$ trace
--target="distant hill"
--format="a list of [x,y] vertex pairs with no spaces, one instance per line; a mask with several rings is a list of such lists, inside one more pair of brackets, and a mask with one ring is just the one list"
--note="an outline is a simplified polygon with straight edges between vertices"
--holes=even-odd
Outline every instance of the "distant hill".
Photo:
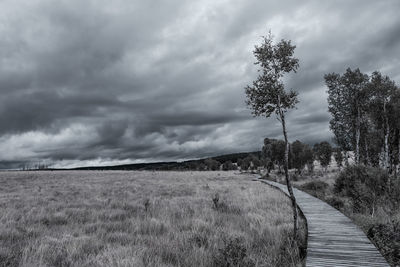
[[235,153],[206,158],[195,160],[191,160],[180,162],[167,162],[145,163],[129,164],[110,166],[95,166],[81,167],[70,169],[71,170],[200,170],[204,166],[206,161],[212,159],[220,162],[221,164],[227,161],[230,161],[236,164],[239,159],[243,159],[247,157],[252,155],[258,157],[262,156],[260,151],[254,151],[256,152],[251,152]]

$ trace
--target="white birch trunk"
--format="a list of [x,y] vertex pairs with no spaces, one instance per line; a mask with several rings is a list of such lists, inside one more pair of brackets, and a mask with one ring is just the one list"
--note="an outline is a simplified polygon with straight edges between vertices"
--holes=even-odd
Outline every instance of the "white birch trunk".
[[388,117],[386,113],[386,102],[384,102],[384,110],[383,110],[385,118],[385,125],[384,142],[384,164],[383,164],[384,169],[388,169],[389,165],[389,146],[388,142],[389,134],[390,131],[389,126]]
[[398,168],[397,166],[398,170],[397,172],[400,172],[400,138],[399,136],[398,145]]
[[357,166],[360,162],[359,144],[360,138],[360,126],[359,117],[357,117],[356,135],[356,141],[355,158],[355,164],[357,164]]

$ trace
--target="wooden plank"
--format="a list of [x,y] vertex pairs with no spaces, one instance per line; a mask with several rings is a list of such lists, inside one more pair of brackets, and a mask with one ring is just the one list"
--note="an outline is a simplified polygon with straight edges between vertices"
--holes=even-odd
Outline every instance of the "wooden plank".
[[[351,266],[355,267],[376,266],[378,267],[383,266],[388,267],[389,265],[377,249],[360,229],[347,217],[337,210],[326,203],[304,192],[294,188],[294,193],[299,207],[302,211],[306,218],[308,226],[308,241],[306,266]],[[278,188],[288,195],[287,186],[275,182],[263,180],[258,180],[262,182]]]

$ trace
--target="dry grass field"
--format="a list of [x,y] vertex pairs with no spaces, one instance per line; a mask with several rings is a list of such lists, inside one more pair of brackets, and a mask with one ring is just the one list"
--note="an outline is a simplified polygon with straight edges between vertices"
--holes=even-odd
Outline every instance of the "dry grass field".
[[252,176],[227,172],[168,172],[72,171],[0,172],[0,266],[294,266],[298,264],[297,250],[290,245],[291,221],[291,208],[288,199],[281,192],[251,180]]

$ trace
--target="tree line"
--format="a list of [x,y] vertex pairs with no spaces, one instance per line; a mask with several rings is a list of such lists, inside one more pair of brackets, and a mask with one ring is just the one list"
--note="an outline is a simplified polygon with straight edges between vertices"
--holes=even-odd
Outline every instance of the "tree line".
[[[231,157],[226,157],[220,156],[217,161],[215,158],[210,158],[203,160],[195,161],[191,161],[190,164],[185,166],[192,170],[212,170],[210,171],[222,170],[226,171],[229,170],[256,171],[260,168],[267,170],[267,175],[273,170],[277,169],[278,173],[283,173],[285,154],[285,141],[276,139],[265,138],[261,153],[254,152],[252,153],[248,153],[244,156]],[[314,169],[314,161],[318,161],[325,170],[331,162],[332,155],[334,157],[339,168],[344,164],[344,159],[341,150],[333,147],[329,142],[325,141],[317,143],[312,146],[297,140],[289,144],[288,159],[288,169],[295,169],[297,174],[302,174],[306,167],[309,173],[313,173]]]
[[[289,143],[288,162],[288,169],[295,169],[297,174],[302,174],[303,170],[307,167],[309,173],[314,172],[314,162],[316,159],[325,170],[331,162],[332,155],[334,155],[338,166],[341,167],[343,163],[343,158],[340,150],[333,148],[329,142],[325,141],[315,144],[311,146],[296,139],[293,143]],[[279,174],[284,163],[284,158],[285,142],[282,140],[264,138],[264,145],[262,149],[262,160],[267,171],[267,176],[271,170],[277,167]]]

